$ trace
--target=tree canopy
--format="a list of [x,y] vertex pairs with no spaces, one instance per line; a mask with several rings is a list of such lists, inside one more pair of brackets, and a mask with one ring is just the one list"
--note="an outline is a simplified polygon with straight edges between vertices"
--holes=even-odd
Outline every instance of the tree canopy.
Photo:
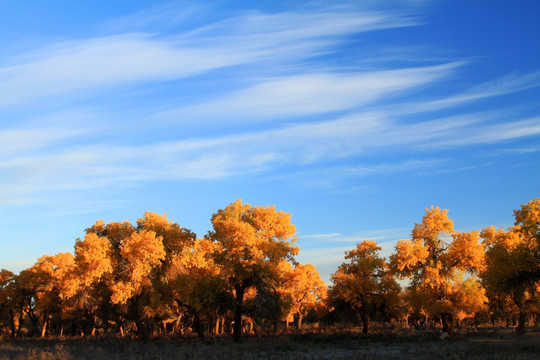
[[[374,322],[401,322],[408,318],[410,326],[429,321],[442,325],[442,331],[451,335],[455,324],[466,320],[517,323],[516,332],[523,334],[528,320],[540,321],[540,199],[533,199],[514,211],[515,223],[507,229],[487,228],[480,231],[458,232],[446,210],[435,207],[426,209],[422,221],[413,226],[410,239],[398,241],[392,254],[385,258],[375,240],[364,240],[346,252],[342,263],[333,274],[328,289],[314,265],[299,263],[296,230],[289,214],[270,206],[253,206],[238,200],[211,215],[213,229],[201,238],[163,215],[147,212],[133,224],[129,221],[107,222],[99,220],[85,230],[84,238],[76,239],[73,252],[42,256],[30,267],[17,274],[4,269],[0,270],[0,332],[14,336],[34,336],[107,333],[139,335],[146,340],[159,334],[163,336],[196,334],[200,337],[232,333],[236,341],[243,333],[258,334],[278,331],[282,323],[287,331],[304,331],[305,323],[358,323],[366,334]],[[287,326],[290,322],[297,324],[292,330]]]

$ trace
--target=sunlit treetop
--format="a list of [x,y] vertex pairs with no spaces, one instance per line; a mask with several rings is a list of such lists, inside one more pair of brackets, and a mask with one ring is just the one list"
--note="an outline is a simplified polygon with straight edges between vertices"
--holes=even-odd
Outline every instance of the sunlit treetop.
[[275,207],[252,207],[248,204],[243,204],[241,200],[238,200],[213,215],[212,220],[214,231],[209,235],[223,246],[223,256],[222,260],[235,262],[244,266],[251,266],[261,262],[269,261],[278,263],[282,258],[291,258],[298,253],[298,249],[292,245],[297,240],[294,236],[296,231],[295,226],[290,223],[291,215],[281,211],[276,211]]
[[429,209],[425,209],[426,213],[423,218],[421,224],[415,224],[414,228],[412,231],[412,238],[422,240],[427,247],[432,251],[438,250],[441,245],[441,236],[450,235],[454,232],[453,225],[453,221],[447,216],[448,210],[442,210],[438,207],[433,206]]

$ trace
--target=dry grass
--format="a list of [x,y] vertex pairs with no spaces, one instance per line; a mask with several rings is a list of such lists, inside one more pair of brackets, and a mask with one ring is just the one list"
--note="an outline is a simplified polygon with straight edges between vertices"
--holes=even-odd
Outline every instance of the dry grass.
[[540,331],[532,330],[523,336],[516,336],[504,329],[495,331],[487,329],[483,331],[460,333],[450,340],[440,340],[435,332],[406,332],[380,333],[364,336],[354,331],[342,332],[330,334],[312,333],[260,339],[247,338],[240,344],[233,343],[230,338],[221,338],[203,342],[190,340],[174,340],[158,339],[146,343],[136,340],[111,338],[91,339],[47,339],[43,340],[31,339],[4,340],[0,342],[0,360],[98,359],[102,360],[111,359],[240,359],[244,360],[259,359],[370,359],[528,359],[540,359]]

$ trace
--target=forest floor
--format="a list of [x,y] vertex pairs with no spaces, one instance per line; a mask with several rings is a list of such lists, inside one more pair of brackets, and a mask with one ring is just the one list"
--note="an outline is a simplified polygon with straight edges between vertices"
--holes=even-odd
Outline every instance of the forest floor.
[[330,333],[310,333],[262,338],[245,337],[241,343],[234,343],[230,337],[210,338],[203,341],[186,339],[168,339],[158,338],[145,343],[136,339],[102,338],[22,339],[0,339],[0,360],[101,359],[135,360],[142,359],[240,359],[244,360],[267,359],[286,360],[291,359],[367,359],[371,360],[404,359],[540,359],[540,329],[528,329],[525,335],[517,336],[508,329],[487,329],[458,331],[453,338],[443,340],[439,338],[440,332],[429,331],[378,332],[364,336],[356,331],[342,331]]

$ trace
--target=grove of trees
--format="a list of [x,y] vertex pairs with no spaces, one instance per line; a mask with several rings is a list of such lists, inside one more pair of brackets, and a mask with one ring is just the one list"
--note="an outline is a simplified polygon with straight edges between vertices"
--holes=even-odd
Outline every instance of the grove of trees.
[[431,322],[451,336],[456,325],[502,324],[515,327],[517,333],[523,333],[528,322],[540,323],[540,198],[536,198],[514,211],[515,224],[507,229],[486,228],[480,231],[456,232],[447,210],[432,207],[427,209],[421,222],[414,225],[410,239],[399,241],[389,258],[382,257],[377,242],[365,240],[346,253],[344,261],[331,276],[331,283],[328,289],[313,265],[297,263],[296,231],[289,214],[268,206],[252,206],[239,200],[216,212],[211,218],[213,230],[202,238],[163,215],[147,212],[134,224],[127,221],[106,223],[101,220],[85,230],[84,238],[75,240],[74,252],[40,257],[34,265],[16,274],[4,269],[0,271],[0,336],[94,335],[137,336],[147,339],[157,336],[217,336],[231,333],[236,341],[245,333],[261,336],[282,331],[301,331],[306,323],[317,324],[320,332],[337,324],[352,326],[361,325],[363,333],[368,333],[371,323],[398,324],[420,328]]

